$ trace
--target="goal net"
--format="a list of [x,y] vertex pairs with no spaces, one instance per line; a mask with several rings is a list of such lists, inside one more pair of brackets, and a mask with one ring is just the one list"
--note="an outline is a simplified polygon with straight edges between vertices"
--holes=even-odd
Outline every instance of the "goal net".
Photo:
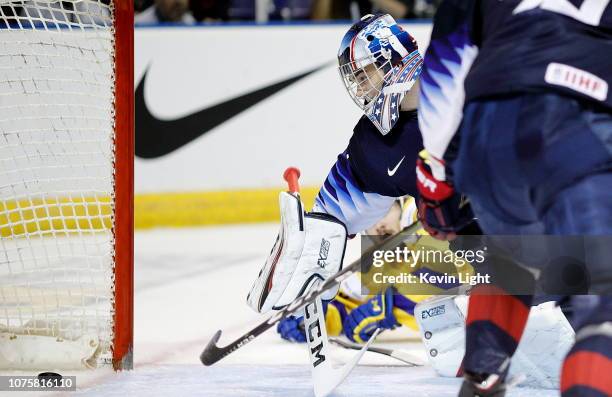
[[111,363],[117,369],[131,367],[132,309],[132,260],[133,88],[133,23],[132,4],[126,0],[19,1],[0,0],[0,369],[92,368]]

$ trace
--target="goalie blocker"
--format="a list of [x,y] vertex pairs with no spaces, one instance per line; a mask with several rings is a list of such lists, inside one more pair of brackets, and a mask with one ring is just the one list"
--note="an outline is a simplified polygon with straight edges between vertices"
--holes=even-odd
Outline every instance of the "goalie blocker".
[[[270,310],[280,310],[291,303],[308,290],[319,280],[323,281],[339,272],[342,267],[347,237],[347,231],[344,224],[329,214],[313,212],[305,212],[298,193],[280,192],[279,199],[281,218],[281,226],[275,243],[247,298],[248,305],[261,314]],[[333,299],[338,290],[338,286],[324,293],[321,299],[328,300]]]

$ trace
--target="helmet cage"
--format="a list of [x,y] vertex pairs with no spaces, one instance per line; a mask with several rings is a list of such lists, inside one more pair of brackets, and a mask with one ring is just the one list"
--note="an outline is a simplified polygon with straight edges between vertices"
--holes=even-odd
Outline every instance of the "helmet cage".
[[341,79],[350,97],[361,110],[365,112],[371,107],[375,99],[379,97],[383,89],[391,83],[393,67],[390,56],[380,51],[369,56],[342,64],[338,67]]

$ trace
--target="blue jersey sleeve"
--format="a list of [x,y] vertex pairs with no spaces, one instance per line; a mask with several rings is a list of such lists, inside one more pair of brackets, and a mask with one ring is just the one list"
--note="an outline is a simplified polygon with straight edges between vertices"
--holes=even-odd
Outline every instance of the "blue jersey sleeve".
[[[444,1],[436,13],[430,44],[425,54],[424,63],[420,84],[419,117],[419,124],[423,137],[424,145],[430,155],[438,159],[443,160],[446,151],[457,130],[462,119],[462,112],[465,98],[464,81],[478,53],[478,47],[475,43],[474,35],[470,30],[471,19],[473,14],[474,1],[456,0]],[[444,175],[434,171],[439,179],[444,179]]]
[[365,116],[360,119],[355,128],[347,149],[339,155],[336,162],[329,173],[316,199],[314,210],[331,214],[343,222],[350,234],[358,233],[374,225],[385,216],[396,198],[408,195],[413,197],[417,195],[415,165],[417,155],[423,148],[416,110],[411,112],[400,112],[399,120],[388,134],[382,135]]
[[373,193],[364,192],[358,185],[349,165],[349,154],[345,150],[338,158],[327,177],[315,200],[313,211],[327,213],[334,216],[345,224],[349,234],[356,234],[372,226],[386,215],[396,198]]

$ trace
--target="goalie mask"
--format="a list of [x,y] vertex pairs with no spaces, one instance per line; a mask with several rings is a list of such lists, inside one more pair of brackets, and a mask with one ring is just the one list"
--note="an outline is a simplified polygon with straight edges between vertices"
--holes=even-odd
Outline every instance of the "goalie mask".
[[350,96],[383,135],[387,134],[398,120],[400,104],[406,92],[410,90],[420,75],[423,61],[414,38],[400,27],[389,14],[378,14],[365,16],[351,27],[344,37],[338,55],[340,76]]

